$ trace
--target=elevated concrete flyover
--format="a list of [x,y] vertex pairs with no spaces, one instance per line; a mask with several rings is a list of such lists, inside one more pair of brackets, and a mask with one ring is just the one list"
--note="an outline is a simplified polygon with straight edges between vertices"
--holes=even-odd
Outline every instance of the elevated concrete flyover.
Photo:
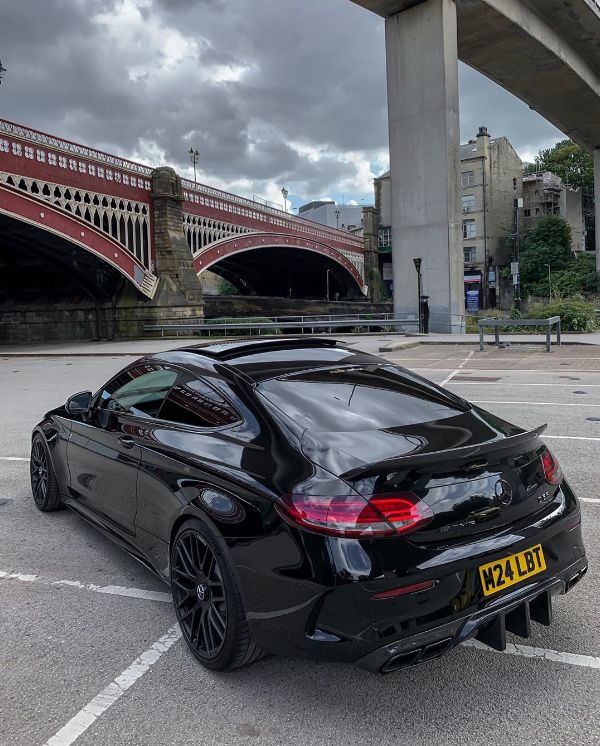
[[[426,292],[450,313],[457,313],[462,304],[460,224],[460,191],[457,183],[459,138],[457,60],[462,60],[515,95],[595,156],[597,190],[600,195],[600,3],[595,0],[351,0],[357,4],[385,18],[392,183],[392,226],[394,233],[395,312],[417,307],[411,258],[423,256],[424,276],[431,276]],[[597,235],[597,261],[600,270],[600,231]],[[596,200],[597,219],[600,224],[600,200]],[[431,187],[437,181],[441,187]]]

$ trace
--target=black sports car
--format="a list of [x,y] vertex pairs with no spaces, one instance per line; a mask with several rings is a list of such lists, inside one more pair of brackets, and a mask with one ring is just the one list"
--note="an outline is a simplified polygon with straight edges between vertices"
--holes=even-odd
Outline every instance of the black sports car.
[[128,366],[96,393],[79,393],[48,414],[32,432],[31,481],[36,505],[45,512],[67,505],[169,582],[182,633],[193,654],[208,668],[226,670],[251,662],[265,651],[356,663],[372,671],[388,672],[437,657],[472,636],[501,651],[508,631],[527,638],[532,621],[550,625],[553,595],[567,592],[587,571],[579,505],[555,458],[538,437],[543,428],[526,432],[388,361],[329,340],[297,338],[226,342],[149,355]]

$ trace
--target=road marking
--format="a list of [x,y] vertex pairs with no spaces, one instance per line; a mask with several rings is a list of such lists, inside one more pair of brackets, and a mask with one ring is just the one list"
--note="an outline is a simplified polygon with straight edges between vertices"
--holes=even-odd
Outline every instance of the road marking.
[[516,405],[539,406],[550,406],[573,407],[584,407],[588,408],[593,407],[600,407],[600,404],[580,403],[557,403],[553,402],[523,401],[512,401],[490,400],[470,400],[471,403],[480,404],[501,404]]
[[149,590],[138,588],[132,588],[113,585],[105,586],[101,586],[90,583],[83,583],[79,581],[67,580],[57,580],[45,579],[34,574],[11,573],[0,570],[0,579],[17,580],[24,582],[34,582],[48,586],[64,586],[96,593],[129,597],[152,601],[157,601],[167,603],[171,603],[172,599],[170,593]]
[[5,461],[30,461],[29,457],[22,457],[4,456],[0,456],[0,460]]
[[568,387],[572,388],[579,384],[582,388],[600,387],[600,384],[593,384],[583,383],[575,381],[571,383],[557,383],[553,382],[547,383],[521,383],[509,381],[504,382],[496,381],[485,382],[473,381],[458,381],[454,380],[452,385],[462,385],[489,386],[491,382],[496,386],[503,386],[518,387],[535,386]]
[[[501,369],[491,368],[473,367],[468,372],[476,375],[480,372],[493,372],[499,375],[505,375],[509,373],[523,374],[524,373],[530,373],[550,375],[575,374],[582,374],[597,375],[598,371],[589,369],[583,370],[566,370],[559,368],[548,370],[530,369],[508,368]],[[416,366],[409,368],[414,371],[430,371],[444,372],[452,369],[448,368],[425,367],[421,368]],[[419,362],[417,359],[415,362]]]
[[579,500],[582,502],[597,504],[600,504],[600,499],[592,498],[585,498],[579,497]]
[[475,353],[473,349],[454,371],[447,376],[439,385],[443,387],[456,375],[457,375]]
[[70,746],[142,676],[181,638],[180,626],[176,625],[171,628],[147,650],[132,662],[130,666],[117,677],[88,703],[55,734],[46,742],[43,746]]
[[497,651],[476,640],[468,640],[462,644],[467,647],[471,647],[488,652],[495,653],[499,653],[523,657],[540,659],[577,666],[589,668],[600,669],[600,657],[562,652],[556,651],[551,649],[537,648],[519,644],[507,643],[506,650],[502,651]]
[[559,439],[563,440],[568,439],[568,440],[589,441],[600,441],[600,437],[573,436],[569,436],[549,435],[543,434],[541,438],[548,439]]

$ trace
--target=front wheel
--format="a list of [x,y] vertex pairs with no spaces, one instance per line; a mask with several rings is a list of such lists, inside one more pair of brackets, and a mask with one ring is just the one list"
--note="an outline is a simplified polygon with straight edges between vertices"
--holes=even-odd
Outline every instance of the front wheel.
[[46,441],[37,433],[33,439],[30,460],[30,471],[32,494],[37,508],[45,512],[56,511],[62,507],[58,483],[52,465]]
[[238,587],[224,550],[210,529],[202,521],[195,519],[184,524],[177,533],[171,549],[171,586],[176,615],[184,638],[191,651],[203,666],[213,670],[226,671],[254,662],[262,656],[262,651],[252,643]]

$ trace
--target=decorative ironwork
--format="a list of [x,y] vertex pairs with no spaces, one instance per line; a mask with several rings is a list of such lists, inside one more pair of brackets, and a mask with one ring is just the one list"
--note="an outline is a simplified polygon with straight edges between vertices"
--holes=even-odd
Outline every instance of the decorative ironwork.
[[192,254],[201,251],[213,243],[229,236],[251,233],[252,229],[188,213],[184,213],[183,217],[184,221],[184,231]]
[[184,199],[192,203],[206,206],[258,220],[262,220],[272,226],[289,228],[313,238],[325,239],[329,242],[346,243],[349,251],[351,246],[355,246],[357,252],[363,252],[363,240],[345,232],[338,231],[318,223],[287,214],[283,211],[263,205],[252,200],[234,195],[215,188],[199,184],[195,188],[193,183],[188,180],[182,179],[182,184],[184,188]]
[[153,169],[147,166],[96,150],[92,148],[74,143],[9,121],[0,119],[0,132],[19,139],[25,140],[59,150],[74,155],[92,160],[126,171],[141,175],[150,179]]
[[85,221],[112,240],[118,243],[137,259],[140,264],[148,271],[151,267],[149,207],[144,203],[80,189],[38,179],[25,177],[0,171],[0,183],[25,193],[37,200],[47,203],[71,216]]

